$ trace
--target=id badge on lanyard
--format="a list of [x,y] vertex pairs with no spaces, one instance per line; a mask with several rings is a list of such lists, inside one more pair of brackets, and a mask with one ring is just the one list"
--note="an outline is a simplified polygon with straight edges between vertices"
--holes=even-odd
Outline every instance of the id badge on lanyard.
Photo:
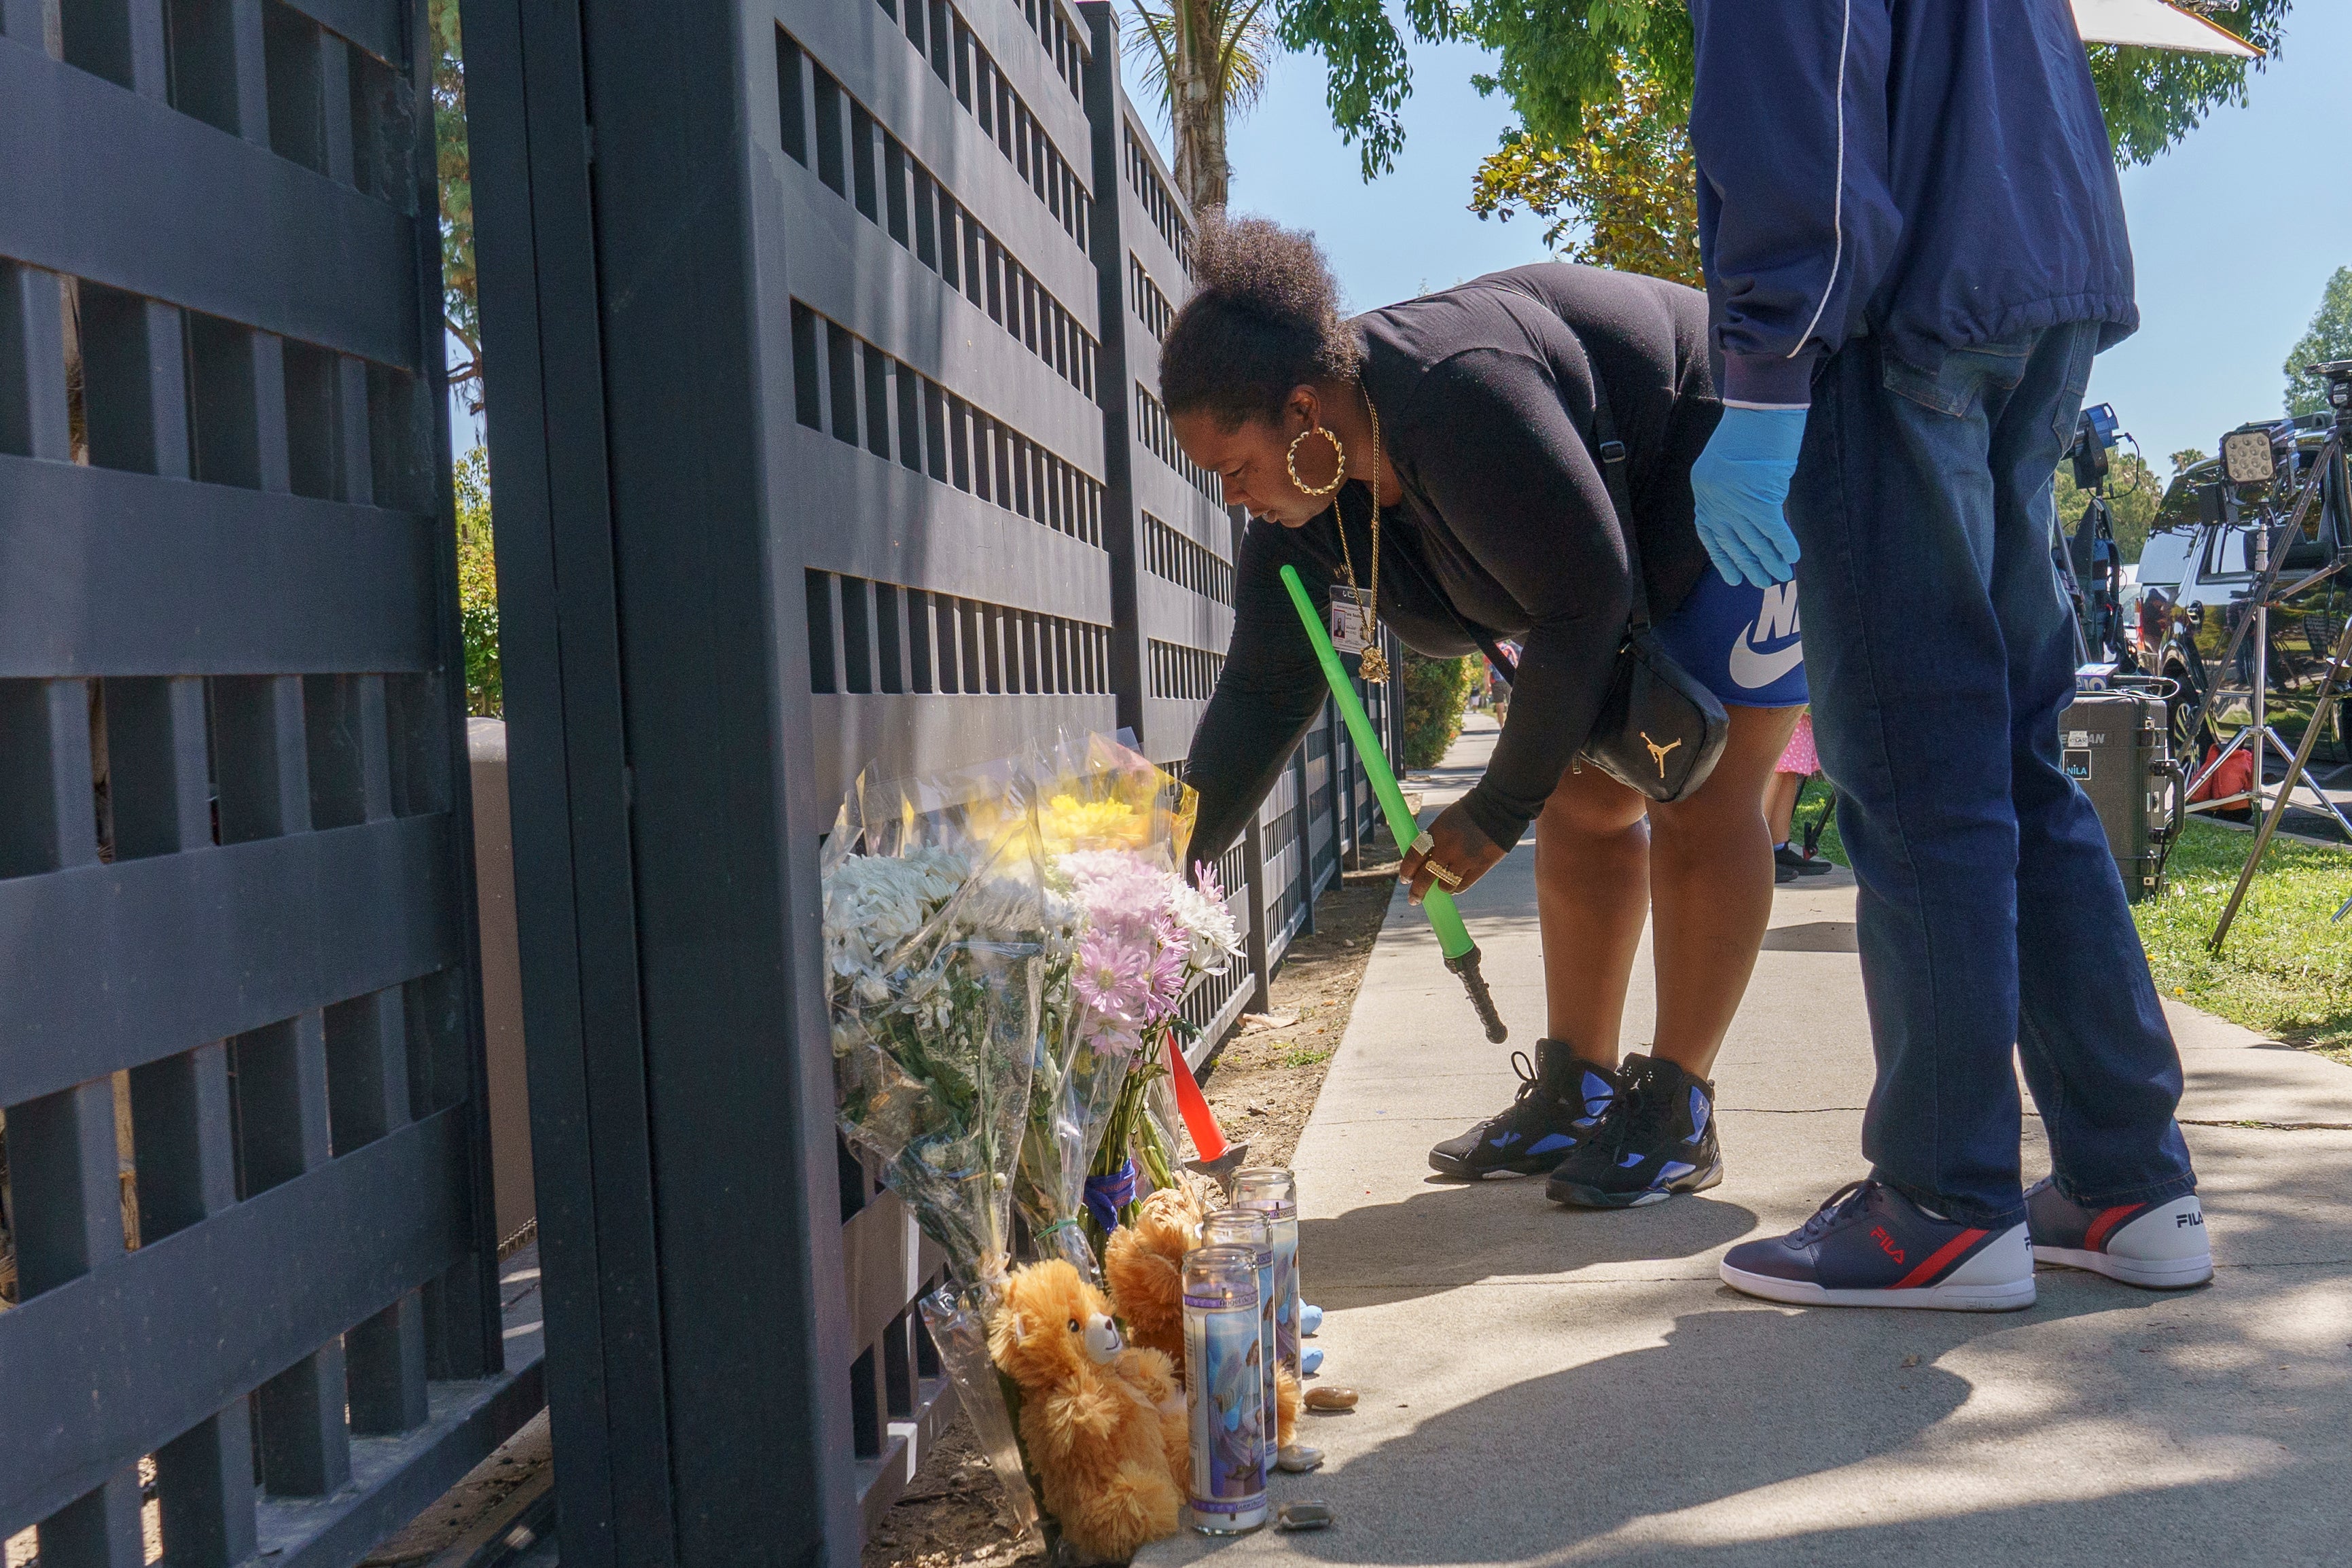
[[1328,628],[1335,651],[1342,655],[1360,655],[1371,646],[1374,616],[1369,595],[1355,588],[1335,584],[1331,588],[1328,616]]

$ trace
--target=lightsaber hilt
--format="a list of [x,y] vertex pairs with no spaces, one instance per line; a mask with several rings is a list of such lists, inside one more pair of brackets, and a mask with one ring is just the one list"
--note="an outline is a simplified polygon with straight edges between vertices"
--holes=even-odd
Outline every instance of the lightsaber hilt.
[[1507,1028],[1500,1017],[1482,973],[1480,950],[1474,944],[1465,953],[1445,957],[1444,965],[1460,978],[1481,1021],[1489,1042],[1503,1043],[1507,1039]]
[[[1284,565],[1279,573],[1297,609],[1396,843],[1403,849],[1419,836],[1419,827],[1388,764],[1386,755],[1314,605],[1294,566]],[[1478,953],[1451,895],[1444,888],[1432,886],[1422,902],[1450,970],[1461,976],[1490,1040],[1499,1042],[1508,1037],[1479,970]]]

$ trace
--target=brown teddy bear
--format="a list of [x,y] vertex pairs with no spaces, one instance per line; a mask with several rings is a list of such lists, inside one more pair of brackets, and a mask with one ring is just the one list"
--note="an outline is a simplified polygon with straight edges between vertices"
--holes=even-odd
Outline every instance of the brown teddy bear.
[[1181,1305],[1181,1272],[1184,1255],[1198,1247],[1203,1215],[1198,1201],[1181,1186],[1159,1189],[1141,1201],[1132,1224],[1122,1226],[1109,1236],[1105,1251],[1105,1270],[1110,1296],[1135,1344],[1166,1353],[1181,1382],[1184,1369],[1184,1345]]
[[1019,1430],[1043,1492],[1043,1502],[1073,1548],[1088,1558],[1124,1562],[1143,1543],[1176,1531],[1189,1464],[1187,1417],[1172,1369],[1163,1353],[1125,1344],[1107,1299],[1065,1260],[1031,1264],[1013,1272],[991,1327],[991,1355],[1023,1392]]
[[[1105,1271],[1112,1299],[1135,1343],[1167,1354],[1180,1384],[1185,1374],[1181,1273],[1185,1254],[1198,1247],[1203,1212],[1195,1196],[1180,1186],[1153,1191],[1139,1205],[1134,1222],[1113,1232],[1106,1247]],[[1302,1393],[1298,1378],[1286,1368],[1276,1370],[1277,1443],[1286,1447],[1294,1444]]]

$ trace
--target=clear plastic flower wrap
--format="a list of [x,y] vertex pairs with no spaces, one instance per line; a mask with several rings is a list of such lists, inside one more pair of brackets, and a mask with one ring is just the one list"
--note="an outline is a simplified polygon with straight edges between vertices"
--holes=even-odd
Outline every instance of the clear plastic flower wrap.
[[907,1202],[922,1229],[943,1247],[959,1280],[984,1287],[1008,1266],[1011,1182],[1026,1121],[1047,975],[1067,964],[1076,926],[1076,908],[1044,884],[1034,798],[1022,770],[1007,766],[877,787],[861,780],[842,808],[824,856],[824,929],[839,1127],[854,1147],[877,1163],[884,1184]]
[[1196,802],[1192,791],[1136,752],[1105,736],[1090,735],[1062,744],[1039,789],[1048,882],[1076,903],[1083,913],[1059,1059],[1041,1058],[1021,1186],[1034,1231],[1073,1258],[1080,1221],[1089,1258],[1150,1186],[1173,1184],[1173,1141],[1148,1111],[1150,1087],[1167,1077],[1166,1051],[1177,1048],[1181,998],[1199,975],[1222,972],[1241,949],[1237,931],[1216,888],[1192,888],[1181,873]]
[[[1066,1258],[1100,1283],[1100,1269],[1084,1225],[1086,1179],[1138,1050],[1132,1032],[1095,1028],[1076,995],[1073,965],[1065,963],[1048,977],[1028,1125],[1014,1185],[1014,1201],[1041,1255]],[[1060,856],[1114,851],[1165,855],[1176,829],[1165,774],[1118,742],[1092,734],[1066,739],[1050,753],[1034,754],[1027,764],[1035,788],[1049,886],[1066,895],[1072,882],[1055,868]]]
[[1045,1543],[1042,1511],[1024,1463],[1015,1414],[989,1351],[987,1320],[995,1304],[992,1293],[984,1300],[978,1288],[949,1284],[923,1296],[919,1307],[944,1369],[974,1430],[975,1439],[1004,1494],[1009,1526],[1026,1544],[1042,1549]]
[[1037,1508],[1014,1442],[1013,1419],[986,1350],[986,1327],[1009,1267],[1012,1180],[1025,1131],[1049,981],[1058,974],[1066,990],[1076,930],[1076,907],[1045,885],[1032,770],[1006,763],[961,773],[877,785],[862,778],[845,801],[824,854],[824,926],[838,1127],[947,1256],[951,1283],[924,1300],[924,1316],[1022,1531],[1035,1529]]

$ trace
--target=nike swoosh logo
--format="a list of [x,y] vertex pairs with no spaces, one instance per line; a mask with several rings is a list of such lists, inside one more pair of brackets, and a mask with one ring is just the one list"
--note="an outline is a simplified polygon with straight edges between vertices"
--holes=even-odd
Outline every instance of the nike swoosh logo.
[[1768,654],[1756,650],[1748,640],[1754,629],[1752,625],[1736,637],[1727,663],[1728,672],[1734,682],[1748,689],[1759,689],[1772,685],[1801,663],[1803,657],[1801,640],[1792,643],[1785,648]]

